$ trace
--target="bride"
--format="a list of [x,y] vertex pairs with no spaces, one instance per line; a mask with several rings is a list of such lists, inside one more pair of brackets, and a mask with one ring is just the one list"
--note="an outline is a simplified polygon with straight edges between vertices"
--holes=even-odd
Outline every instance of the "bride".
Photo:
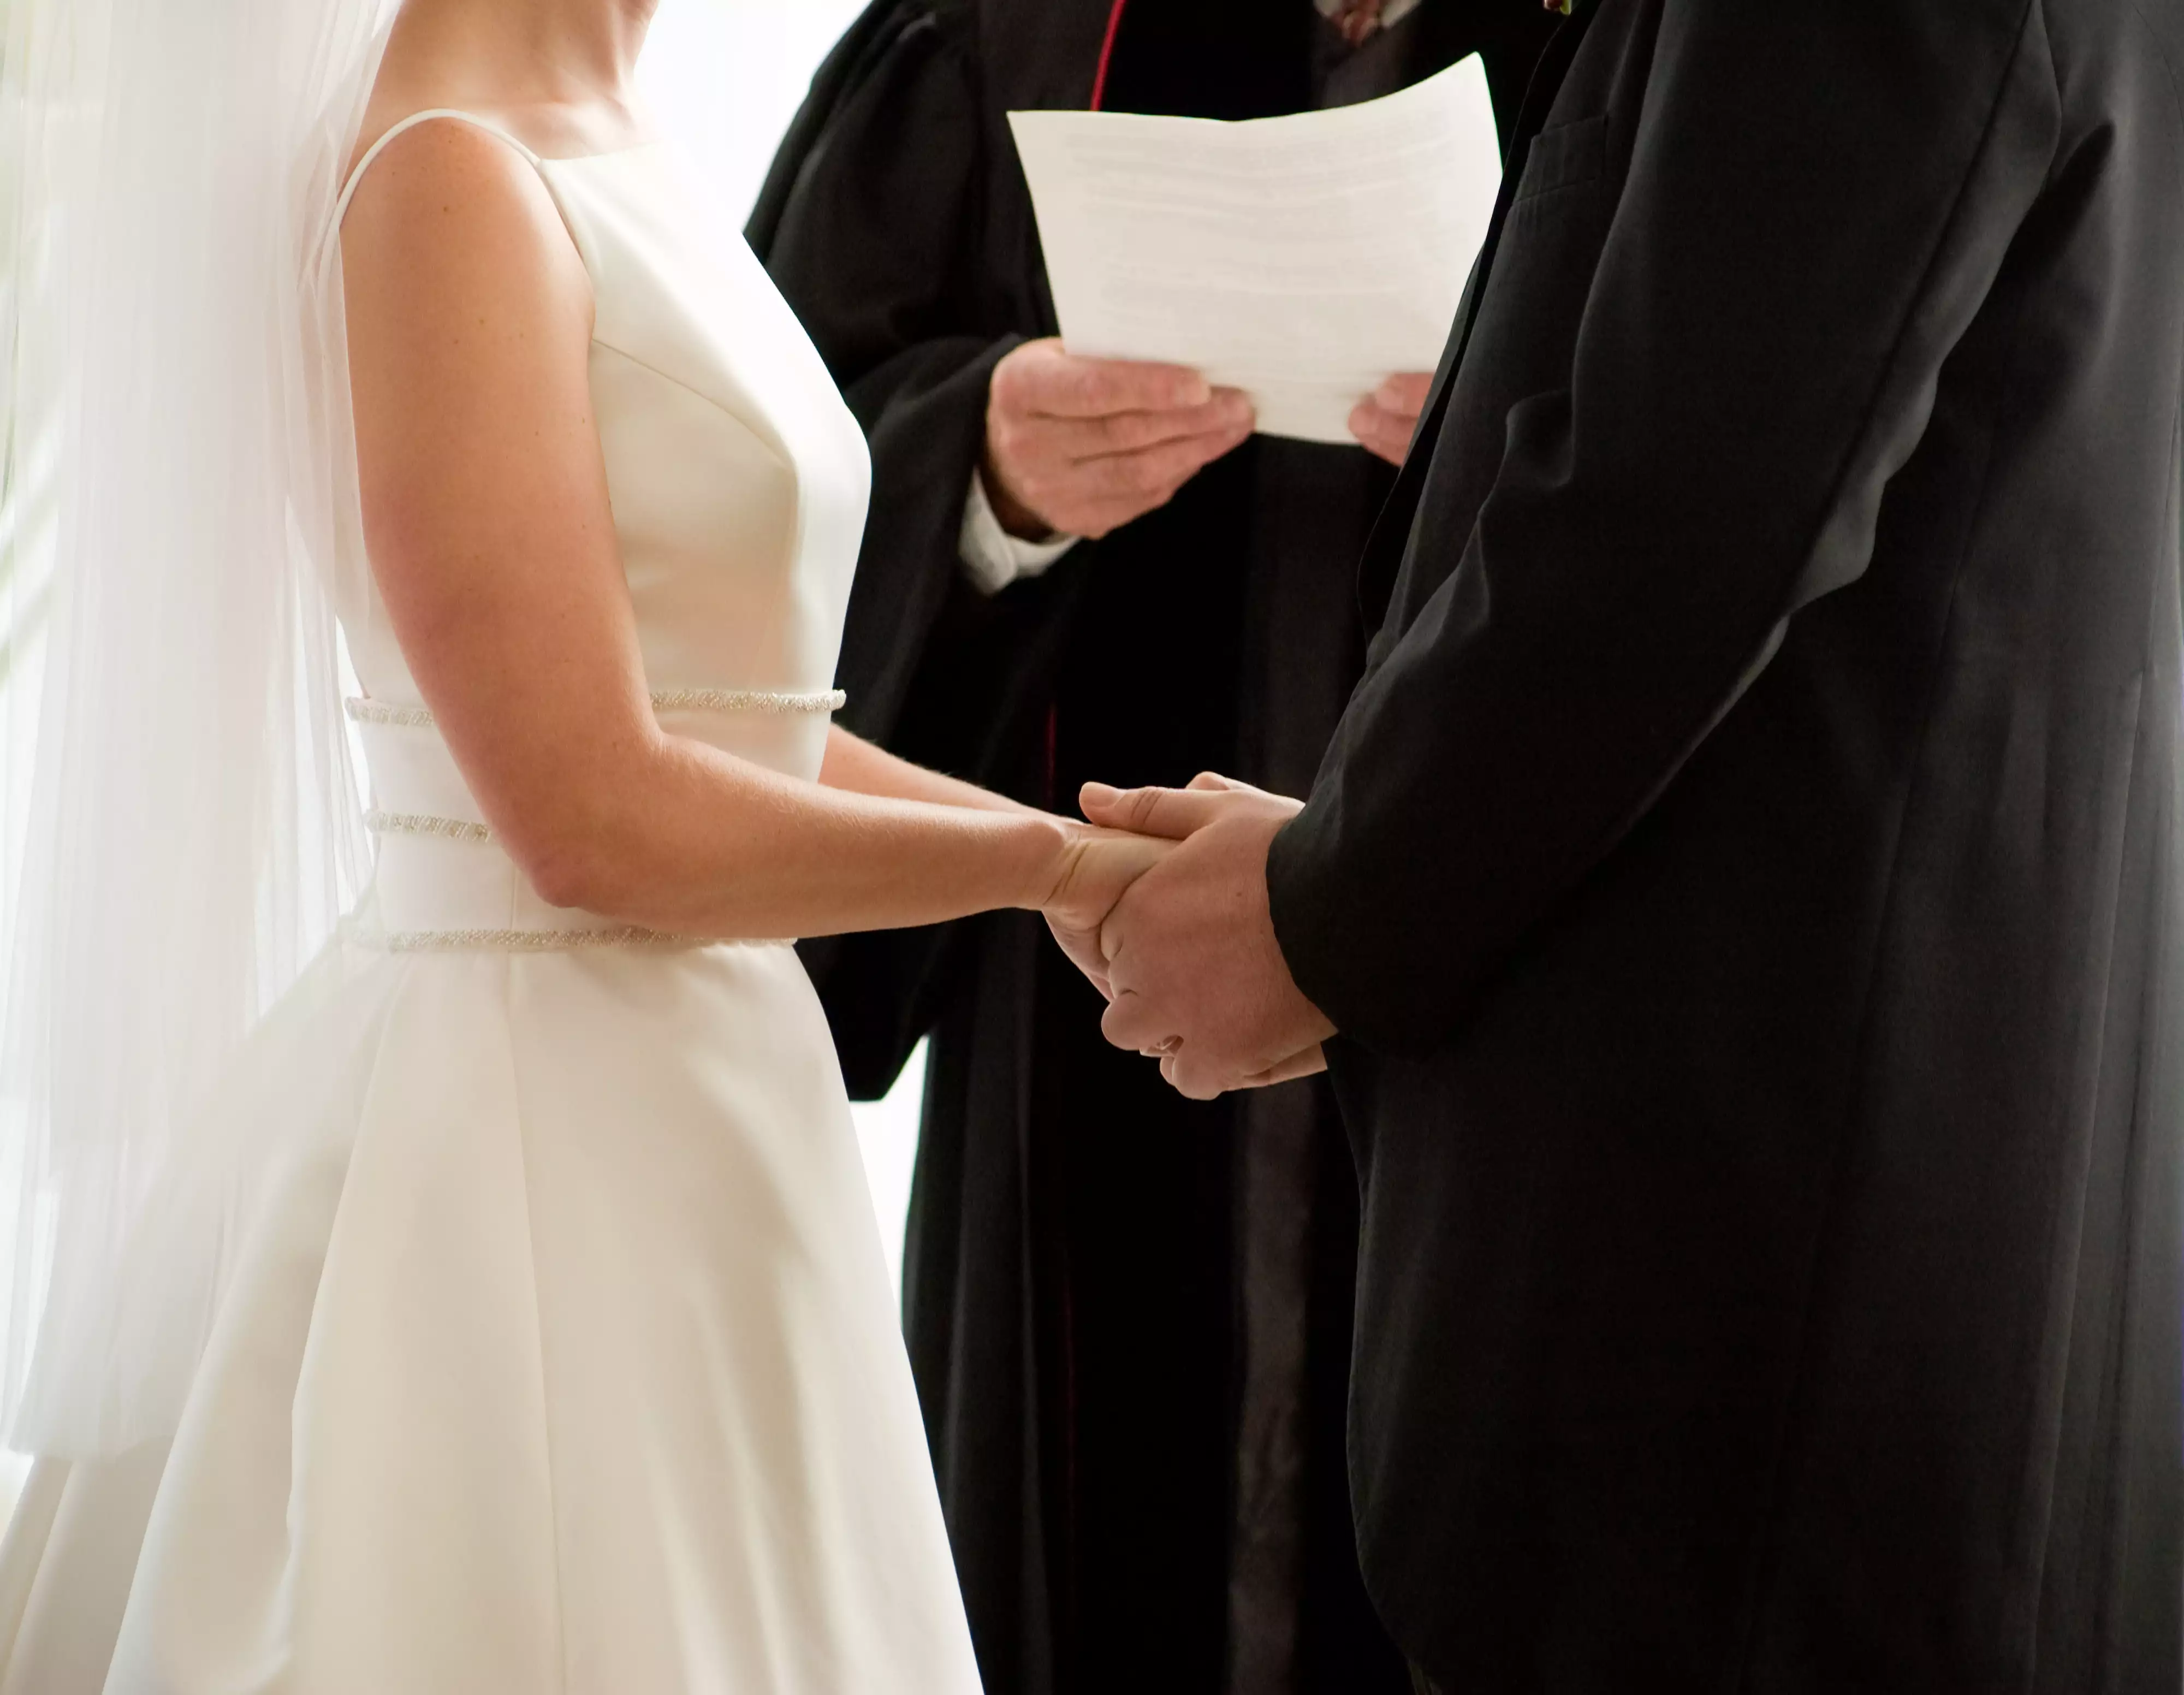
[[[0,1554],[0,1690],[4,1695],[961,1693],[978,1682],[842,1085],[820,1011],[787,938],[1027,906],[1083,933],[1162,849],[1019,807],[896,761],[828,724],[835,650],[868,492],[864,443],[810,345],[751,258],[649,133],[628,91],[652,0],[409,0],[388,26],[371,0],[42,0],[70,49],[49,58],[43,182],[80,216],[57,220],[63,511],[30,870],[17,919],[6,1105],[25,1192],[9,1288],[15,1445],[39,1456]],[[366,749],[374,872],[333,936],[355,811],[342,712]]]

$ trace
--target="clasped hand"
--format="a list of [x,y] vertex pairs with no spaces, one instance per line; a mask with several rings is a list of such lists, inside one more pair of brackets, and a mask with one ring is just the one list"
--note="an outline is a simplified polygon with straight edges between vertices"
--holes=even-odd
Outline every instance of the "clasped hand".
[[1322,1045],[1334,1027],[1296,988],[1272,928],[1266,882],[1267,854],[1276,833],[1301,810],[1300,803],[1210,774],[1184,789],[1118,790],[1088,783],[1081,798],[1086,818],[1101,829],[1173,845],[1163,853],[1124,863],[1115,837],[1097,896],[1048,906],[1049,923],[1061,947],[1109,1001],[1101,1028],[1112,1045],[1157,1059],[1164,1078],[1187,1097],[1208,1100],[1231,1090],[1266,1085],[1323,1069]]

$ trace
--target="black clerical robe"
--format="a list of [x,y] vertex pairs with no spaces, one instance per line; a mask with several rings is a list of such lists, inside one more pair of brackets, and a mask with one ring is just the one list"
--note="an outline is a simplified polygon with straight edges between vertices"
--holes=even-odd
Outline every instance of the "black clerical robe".
[[1364,573],[1385,620],[1306,811],[1276,841],[1268,877],[1277,930],[1300,984],[1346,1033],[1331,1051],[1365,1185],[1352,1466],[1368,1582],[1403,1644],[1446,1692],[2175,1695],[2184,1586],[2184,1089],[2180,892],[2179,419],[2184,410],[2184,16],[2132,0],[1585,0],[1545,58],[1469,312]]
[[[1187,1103],[1099,1036],[1100,1003],[1029,917],[1008,915],[808,949],[855,1093],[883,1092],[921,1035],[933,1038],[905,1267],[905,1325],[977,1648],[992,1695],[1065,1690],[1395,1692],[1408,1685],[1359,1584],[1341,1454],[1356,1229],[1356,1178],[1329,1091],[1315,1082],[1212,1105]],[[1434,0],[1353,53],[1305,0],[881,0],[822,69],[759,203],[750,237],[865,423],[874,454],[874,499],[839,668],[849,726],[917,761],[1067,811],[1080,782],[1179,783],[1210,767],[1302,795],[1363,659],[1354,566],[1394,473],[1360,449],[1257,440],[1200,475],[1170,505],[988,599],[964,581],[957,542],[994,365],[1018,342],[1056,331],[1033,215],[1003,115],[1015,107],[1084,107],[1101,72],[1107,108],[1245,119],[1388,92],[1480,47],[1506,123],[1546,27],[1534,0]]]

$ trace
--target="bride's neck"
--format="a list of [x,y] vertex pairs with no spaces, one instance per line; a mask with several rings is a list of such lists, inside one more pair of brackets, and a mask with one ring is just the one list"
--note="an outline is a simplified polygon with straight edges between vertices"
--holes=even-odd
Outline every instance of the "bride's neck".
[[508,84],[510,95],[526,103],[578,104],[602,99],[618,101],[626,95],[657,0],[405,0],[388,50],[416,62],[485,73]]

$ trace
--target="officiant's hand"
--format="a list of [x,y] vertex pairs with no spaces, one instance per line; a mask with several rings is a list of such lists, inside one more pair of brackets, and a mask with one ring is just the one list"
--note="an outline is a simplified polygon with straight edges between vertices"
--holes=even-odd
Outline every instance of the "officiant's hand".
[[1204,775],[1184,790],[1148,789],[1125,792],[1088,783],[1081,796],[1085,816],[1095,823],[1173,839],[1176,850],[1127,888],[1100,928],[1099,953],[1110,1004],[1101,1028],[1112,1044],[1159,1058],[1163,1076],[1184,1095],[1198,1100],[1320,1068],[1319,1045],[1335,1029],[1295,986],[1273,928],[1266,881],[1268,851],[1277,832],[1301,809],[1300,803],[1223,778]]
[[1412,373],[1391,376],[1354,409],[1348,421],[1354,437],[1370,451],[1398,467],[1402,466],[1433,382],[1431,373]]
[[1005,529],[1029,540],[1064,533],[1096,538],[1164,504],[1206,465],[1233,450],[1251,435],[1254,421],[1251,404],[1238,391],[1212,388],[1197,371],[1173,365],[1081,358],[1067,354],[1056,338],[1020,345],[1000,361],[990,382],[983,477],[987,493]]

